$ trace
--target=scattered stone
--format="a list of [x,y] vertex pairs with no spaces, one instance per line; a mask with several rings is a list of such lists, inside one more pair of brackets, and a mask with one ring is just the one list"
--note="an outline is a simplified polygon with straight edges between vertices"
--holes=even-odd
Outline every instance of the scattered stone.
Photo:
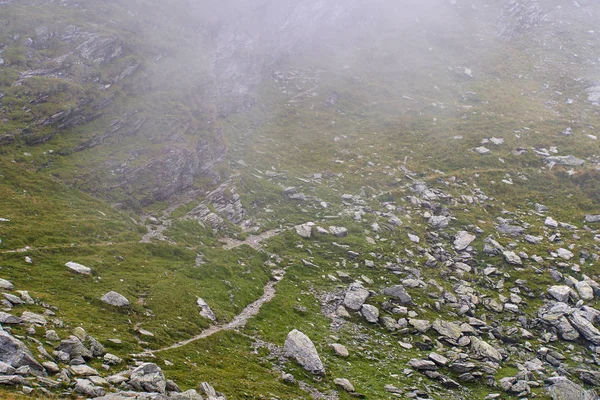
[[351,393],[355,392],[355,388],[354,387],[348,379],[342,378],[338,378],[334,379],[334,384],[347,392]]
[[466,249],[476,238],[476,236],[466,231],[460,231],[456,234],[454,242],[454,246],[457,251],[461,251]]
[[128,307],[130,304],[128,299],[122,295],[116,292],[112,291],[111,291],[103,295],[101,299],[104,303],[118,307]]
[[406,305],[412,305],[413,303],[411,296],[405,290],[404,286],[400,285],[395,286],[384,289],[383,294],[390,297],[395,300],[398,300],[401,304]]
[[12,290],[14,289],[14,285],[9,281],[4,279],[0,279],[0,289],[3,290]]
[[22,319],[24,323],[43,326],[47,325],[47,320],[42,315],[26,311],[22,313],[21,319]]
[[454,323],[438,319],[436,319],[432,325],[432,329],[442,336],[448,337],[454,340],[458,340],[462,336],[462,332],[460,326]]
[[67,267],[72,271],[76,273],[86,275],[90,275],[91,273],[91,269],[81,264],[76,263],[71,261],[70,261],[65,264],[66,268]]
[[0,324],[18,324],[22,323],[22,319],[18,317],[5,312],[0,312]]
[[216,321],[216,317],[214,313],[207,303],[202,298],[198,298],[197,300],[197,304],[200,308],[200,316],[201,316],[208,319],[212,321]]
[[336,343],[335,343],[330,346],[338,356],[344,357],[344,358],[349,356],[349,353],[346,347],[340,344]]
[[506,261],[507,262],[512,265],[522,265],[522,261],[520,257],[515,253],[512,251],[504,251],[503,254]]
[[308,223],[304,224],[295,226],[296,233],[300,236],[307,239],[311,237],[312,235],[312,229],[314,225],[313,223]]
[[486,358],[496,362],[500,362],[503,358],[500,352],[492,346],[486,342],[476,337],[471,337],[471,349],[475,355],[479,358]]
[[329,230],[334,236],[339,237],[344,237],[348,235],[348,230],[345,228],[343,227],[331,226],[330,225]]

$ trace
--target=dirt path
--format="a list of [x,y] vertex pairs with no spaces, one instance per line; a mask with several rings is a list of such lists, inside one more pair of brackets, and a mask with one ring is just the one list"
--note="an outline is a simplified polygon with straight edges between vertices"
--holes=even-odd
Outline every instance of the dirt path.
[[276,293],[275,286],[283,277],[285,273],[285,270],[279,270],[275,280],[270,280],[264,287],[264,294],[258,299],[244,308],[239,314],[234,317],[232,321],[224,324],[214,325],[201,332],[201,333],[189,339],[175,343],[167,347],[154,350],[148,350],[140,354],[134,355],[135,356],[150,356],[156,353],[165,351],[181,347],[198,340],[208,337],[225,330],[233,330],[244,327],[250,318],[258,314],[263,304],[270,301],[274,298]]
[[224,238],[220,240],[225,243],[223,247],[227,251],[240,246],[246,244],[256,250],[260,250],[260,242],[261,242],[277,235],[285,231],[285,229],[273,229],[264,232],[258,235],[250,235],[246,240],[242,241],[229,238]]

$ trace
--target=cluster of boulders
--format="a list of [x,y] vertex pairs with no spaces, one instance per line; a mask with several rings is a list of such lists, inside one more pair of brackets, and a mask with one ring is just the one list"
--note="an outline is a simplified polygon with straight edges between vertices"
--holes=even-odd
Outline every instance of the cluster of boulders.
[[[54,317],[54,312],[47,304],[43,315],[24,310],[20,317],[9,312],[13,307],[23,304],[34,304],[38,303],[25,291],[15,291],[16,295],[7,292],[14,290],[14,285],[8,280],[0,279],[0,289],[4,290],[2,303],[5,311],[0,311],[0,384],[19,387],[23,393],[40,393],[45,396],[51,396],[58,391],[66,394],[71,393],[108,400],[131,399],[157,399],[160,394],[165,398],[184,400],[222,400],[226,397],[216,392],[208,383],[201,383],[200,393],[193,389],[184,392],[172,381],[166,379],[160,367],[156,364],[136,362],[135,366],[127,368],[123,359],[116,355],[107,352],[104,346],[100,342],[81,327],[73,329],[70,336],[61,339],[56,330],[47,328],[51,324],[57,327],[63,327],[63,322]],[[125,297],[115,292],[109,292],[101,298],[104,303],[119,307],[129,306],[129,302]],[[80,264],[69,262],[66,266],[78,274],[89,274],[88,268]],[[13,326],[26,326],[27,337],[23,337],[11,334]],[[40,329],[45,329],[45,344],[33,336]],[[23,340],[34,344],[40,356],[35,356]],[[87,364],[92,361],[101,362],[101,372]],[[112,375],[107,374],[114,368],[126,368]],[[54,350],[50,353],[46,346],[51,346]],[[119,339],[108,339],[118,343]]]

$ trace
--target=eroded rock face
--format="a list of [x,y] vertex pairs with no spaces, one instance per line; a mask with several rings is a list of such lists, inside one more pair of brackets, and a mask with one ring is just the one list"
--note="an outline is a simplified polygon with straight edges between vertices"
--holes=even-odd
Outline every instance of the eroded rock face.
[[1,361],[15,368],[26,366],[30,367],[34,371],[40,374],[44,373],[44,368],[35,359],[31,353],[21,341],[15,338],[4,330],[0,330],[0,361]]
[[286,356],[292,358],[305,369],[316,375],[325,375],[325,370],[318,353],[313,343],[308,336],[294,328],[288,335],[284,345],[284,352]]

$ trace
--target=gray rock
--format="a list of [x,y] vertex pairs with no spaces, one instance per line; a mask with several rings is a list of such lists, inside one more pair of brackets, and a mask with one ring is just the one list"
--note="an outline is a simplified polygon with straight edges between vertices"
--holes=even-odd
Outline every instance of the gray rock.
[[91,367],[85,364],[81,364],[79,365],[71,365],[70,368],[72,372],[76,375],[81,376],[97,376],[99,375],[98,371]]
[[44,316],[39,314],[34,313],[27,311],[26,311],[22,314],[21,315],[21,319],[22,319],[24,323],[29,324],[45,326],[48,322]]
[[377,323],[379,319],[379,311],[377,307],[371,305],[365,304],[363,304],[360,311],[363,316],[368,322],[373,323]]
[[0,324],[18,324],[22,323],[22,321],[19,317],[9,314],[5,312],[0,312]]
[[36,373],[43,373],[43,366],[37,362],[27,347],[19,340],[15,338],[4,330],[0,330],[0,361],[10,365],[14,368],[18,368],[24,366],[28,366]]
[[64,265],[72,271],[79,274],[86,275],[90,275],[91,273],[91,269],[81,264],[76,263],[71,261],[69,261]]
[[458,231],[455,237],[454,243],[454,247],[457,251],[461,251],[467,248],[476,238],[476,236],[466,231]]
[[432,361],[428,360],[416,359],[411,359],[407,364],[414,369],[422,371],[425,370],[433,371],[438,369],[437,365]]
[[572,155],[567,155],[569,156],[550,156],[545,158],[546,162],[551,163],[553,163],[566,166],[580,166],[584,164],[585,160],[577,158]]
[[475,355],[479,358],[486,358],[496,362],[502,361],[502,356],[500,352],[492,346],[486,342],[476,337],[471,337],[471,349]]
[[561,376],[548,379],[551,384],[547,389],[552,400],[594,400],[598,397],[591,391],[586,391],[585,389],[571,381],[565,377]]
[[460,326],[452,322],[444,321],[445,320],[436,319],[432,325],[432,329],[442,336],[448,337],[454,340],[458,340],[462,336],[462,332]]
[[482,155],[487,155],[491,154],[491,150],[483,146],[478,147],[473,149],[477,154]]
[[435,229],[443,229],[449,226],[449,218],[445,216],[431,216],[428,221],[429,224]]
[[579,332],[585,339],[591,342],[596,345],[600,345],[600,331],[590,322],[586,319],[584,313],[578,310],[574,312],[568,316],[569,321]]
[[349,355],[349,353],[346,347],[341,344],[335,343],[330,346],[338,356],[344,357],[348,357]]
[[520,257],[514,252],[510,251],[504,251],[503,254],[506,261],[507,262],[512,265],[522,265],[522,261]]
[[310,372],[317,375],[325,375],[325,370],[318,353],[313,343],[307,335],[295,329],[289,332],[284,345],[284,355],[293,359],[305,369]]
[[203,317],[208,319],[212,321],[216,321],[216,317],[214,313],[207,303],[202,298],[198,298],[197,300],[197,304],[200,308],[200,315]]
[[310,223],[305,223],[307,224],[298,225],[294,227],[297,234],[302,237],[307,239],[311,237],[312,235],[312,228],[314,224]]
[[580,336],[577,330],[571,325],[566,317],[562,316],[558,321],[555,326],[557,329],[559,335],[563,340],[572,341],[577,340]]
[[10,375],[15,374],[16,369],[10,365],[4,362],[0,361],[0,375]]
[[339,237],[344,237],[348,235],[348,230],[345,228],[343,227],[331,226],[330,225],[329,230],[334,236]]
[[5,376],[0,376],[0,385],[14,385],[12,386],[28,384],[27,383],[27,381],[22,377],[18,375],[7,375]]
[[8,280],[2,279],[0,277],[0,289],[3,290],[12,290],[14,289],[14,285],[10,282]]
[[89,397],[94,398],[105,395],[105,391],[102,387],[96,386],[88,379],[76,379],[75,391]]
[[497,225],[496,230],[500,233],[505,234],[513,236],[517,236],[522,234],[525,232],[525,228],[519,226],[504,224],[502,224],[498,226]]
[[170,398],[173,400],[203,400],[202,396],[194,389],[191,389],[184,392],[171,395]]
[[160,367],[153,363],[143,363],[132,371],[130,378],[128,383],[135,389],[139,391],[150,392],[155,392],[164,394],[166,390],[166,380]]
[[395,300],[398,300],[401,304],[406,305],[412,305],[413,303],[411,296],[405,290],[404,286],[400,285],[395,286],[384,289],[383,294],[390,297]]
[[596,215],[585,215],[585,222],[590,223],[596,223],[600,222],[600,214]]
[[569,260],[574,257],[574,254],[570,251],[566,249],[562,248],[559,248],[557,251],[557,255],[561,258],[567,260]]
[[536,245],[540,243],[543,239],[544,238],[540,236],[526,235],[522,238],[528,242]]
[[575,284],[575,287],[581,299],[587,301],[592,300],[594,297],[594,291],[590,284],[586,281],[580,281]]
[[558,301],[564,303],[568,302],[572,290],[568,286],[562,285],[554,285],[556,286],[551,286],[548,290],[548,294]]
[[408,320],[408,323],[418,331],[421,333],[424,333],[428,331],[432,326],[431,322],[430,322],[426,320],[422,320],[412,318]]
[[55,350],[63,352],[67,354],[72,358],[80,356],[86,359],[91,359],[93,355],[91,351],[85,347],[81,341],[75,336],[70,336],[69,338],[61,341]]
[[128,299],[122,295],[114,291],[111,291],[102,296],[101,300],[105,303],[111,305],[119,307],[128,307],[130,303]]
[[334,380],[334,384],[349,393],[355,392],[355,389],[351,382],[347,379],[343,378],[337,378],[335,379]]
[[351,284],[346,292],[343,302],[343,305],[347,308],[351,310],[356,311],[360,310],[362,306],[370,295],[369,291],[364,288],[358,284]]
[[448,365],[449,360],[445,357],[437,353],[433,353],[435,352],[429,354],[428,358],[436,363],[437,365],[444,366]]

